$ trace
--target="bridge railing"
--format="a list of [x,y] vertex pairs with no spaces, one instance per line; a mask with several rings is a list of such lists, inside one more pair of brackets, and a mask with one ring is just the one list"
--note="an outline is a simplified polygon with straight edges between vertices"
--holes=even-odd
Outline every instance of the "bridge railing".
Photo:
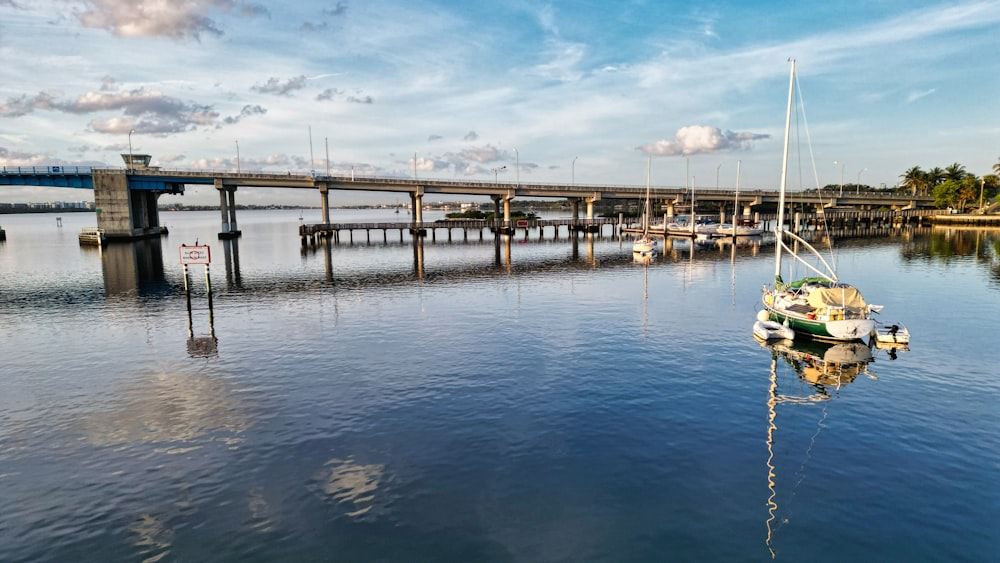
[[31,174],[45,174],[49,175],[56,174],[74,175],[85,174],[91,174],[93,169],[89,166],[63,166],[59,165],[47,166],[5,166],[0,167],[0,173],[5,175],[10,174],[26,175]]

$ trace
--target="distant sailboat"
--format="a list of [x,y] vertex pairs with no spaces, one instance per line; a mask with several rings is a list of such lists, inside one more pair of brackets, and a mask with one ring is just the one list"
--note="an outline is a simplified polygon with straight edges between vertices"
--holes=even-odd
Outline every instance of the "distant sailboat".
[[[814,247],[796,234],[784,229],[785,194],[786,190],[790,128],[795,79],[795,61],[792,59],[788,100],[777,223],[775,231],[776,247],[776,261],[773,285],[763,287],[762,302],[771,320],[787,324],[793,329],[817,338],[841,341],[857,340],[868,336],[875,329],[875,322],[870,315],[881,310],[881,306],[869,305],[856,287],[841,282],[833,269]],[[781,278],[782,254],[787,254],[817,275],[813,277],[806,277],[787,283]],[[806,249],[819,261],[822,269],[806,260],[788,245],[789,240]]]
[[737,161],[737,176],[732,223],[719,225],[717,229],[717,233],[724,236],[757,236],[762,235],[763,229],[760,225],[751,221],[738,221],[740,178],[741,161]]
[[655,253],[656,242],[649,234],[650,216],[651,212],[650,197],[650,179],[651,157],[647,164],[647,177],[646,190],[642,220],[643,224],[643,234],[633,242],[633,255],[649,256]]

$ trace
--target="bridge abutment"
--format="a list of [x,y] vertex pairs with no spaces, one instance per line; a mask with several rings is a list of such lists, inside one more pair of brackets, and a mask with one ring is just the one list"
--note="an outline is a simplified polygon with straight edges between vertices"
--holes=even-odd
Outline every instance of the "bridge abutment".
[[129,175],[123,170],[95,170],[92,175],[94,187],[95,208],[97,212],[97,227],[103,229],[108,239],[132,240],[162,235],[164,231],[159,222],[157,201],[161,192],[150,190],[129,190]]

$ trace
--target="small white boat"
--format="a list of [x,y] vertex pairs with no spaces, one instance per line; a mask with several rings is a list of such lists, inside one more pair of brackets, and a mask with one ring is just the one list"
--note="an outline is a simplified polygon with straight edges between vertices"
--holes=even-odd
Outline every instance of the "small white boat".
[[907,328],[899,323],[891,324],[879,324],[875,326],[874,334],[876,341],[882,343],[908,344],[910,339],[910,334]]
[[647,255],[655,252],[656,242],[655,240],[647,236],[642,236],[633,242],[633,253],[636,255]]
[[650,177],[651,157],[647,165],[647,179],[646,194],[642,219],[643,231],[642,235],[633,242],[633,254],[639,256],[648,256],[655,253],[656,242],[649,234],[649,228],[651,211],[650,204]]
[[795,335],[794,330],[784,324],[767,319],[767,311],[763,311],[758,315],[758,319],[753,326],[753,332],[754,336],[761,340],[765,341],[777,339],[793,340]]

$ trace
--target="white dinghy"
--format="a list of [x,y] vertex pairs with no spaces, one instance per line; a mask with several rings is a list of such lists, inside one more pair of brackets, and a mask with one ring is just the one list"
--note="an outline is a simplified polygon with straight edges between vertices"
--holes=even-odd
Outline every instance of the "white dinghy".
[[766,341],[778,339],[793,340],[795,335],[794,330],[786,325],[769,319],[768,311],[759,311],[757,320],[753,326],[753,333],[755,337],[762,341]]

